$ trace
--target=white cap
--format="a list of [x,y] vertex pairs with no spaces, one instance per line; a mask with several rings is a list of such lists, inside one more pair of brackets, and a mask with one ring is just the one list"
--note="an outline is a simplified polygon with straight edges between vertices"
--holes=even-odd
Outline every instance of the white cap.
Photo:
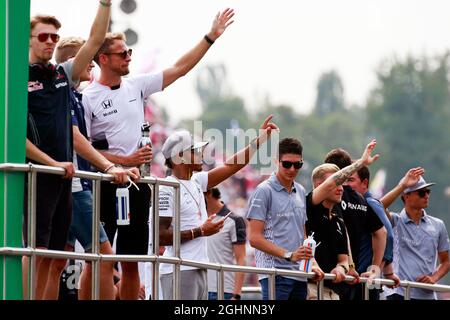
[[181,130],[175,132],[169,136],[163,145],[162,149],[162,153],[165,159],[170,159],[182,152],[191,149],[195,149],[200,148],[205,146],[210,142],[199,141],[195,141],[193,136],[189,132],[185,130]]

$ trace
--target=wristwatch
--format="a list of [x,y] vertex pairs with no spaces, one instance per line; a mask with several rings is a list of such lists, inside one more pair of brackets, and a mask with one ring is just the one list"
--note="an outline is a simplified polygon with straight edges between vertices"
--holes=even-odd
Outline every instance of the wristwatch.
[[286,261],[291,262],[292,262],[291,257],[292,259],[293,252],[289,252],[289,251],[283,254],[285,255],[283,257]]

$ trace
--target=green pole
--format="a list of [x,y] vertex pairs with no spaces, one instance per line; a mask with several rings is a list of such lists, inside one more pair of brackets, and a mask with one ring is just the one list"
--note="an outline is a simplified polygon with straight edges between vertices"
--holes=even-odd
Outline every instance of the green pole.
[[[25,155],[26,120],[27,100],[28,65],[29,24],[30,10],[30,0],[0,0],[0,11],[0,134],[0,163],[24,163]],[[5,173],[0,171],[0,247],[22,247],[22,224],[24,189],[24,173]],[[22,299],[22,286],[21,257],[14,257],[0,256],[0,300],[13,300]]]

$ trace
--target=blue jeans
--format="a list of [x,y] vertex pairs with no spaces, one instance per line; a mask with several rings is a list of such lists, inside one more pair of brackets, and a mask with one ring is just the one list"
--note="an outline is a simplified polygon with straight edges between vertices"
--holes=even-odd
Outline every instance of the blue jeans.
[[[74,247],[77,239],[86,251],[90,251],[92,247],[92,195],[90,191],[81,191],[79,192],[72,193],[73,209],[72,221],[70,227],[68,239],[67,243]],[[109,240],[102,225],[99,226],[100,238],[100,244]]]
[[[307,281],[300,281],[280,276],[276,276],[275,279],[276,300],[306,300],[307,296]],[[268,288],[269,286],[268,278],[259,280],[262,288],[263,300],[269,300]]]
[[[208,292],[208,300],[217,300],[217,292]],[[225,300],[229,300],[234,296],[232,295],[234,294],[230,293],[225,292],[224,294],[224,298]]]

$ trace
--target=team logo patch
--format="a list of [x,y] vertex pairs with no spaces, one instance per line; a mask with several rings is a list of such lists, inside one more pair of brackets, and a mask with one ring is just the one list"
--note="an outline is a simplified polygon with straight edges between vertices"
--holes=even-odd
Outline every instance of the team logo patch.
[[29,81],[28,84],[28,92],[33,92],[37,91],[45,89],[44,88],[43,84],[38,81]]
[[113,101],[111,100],[107,100],[103,102],[101,103],[103,104],[101,104],[103,108],[104,109],[106,110],[112,108],[113,106]]
[[345,210],[346,210],[347,206],[346,202],[344,201],[342,201],[341,204],[342,209]]

